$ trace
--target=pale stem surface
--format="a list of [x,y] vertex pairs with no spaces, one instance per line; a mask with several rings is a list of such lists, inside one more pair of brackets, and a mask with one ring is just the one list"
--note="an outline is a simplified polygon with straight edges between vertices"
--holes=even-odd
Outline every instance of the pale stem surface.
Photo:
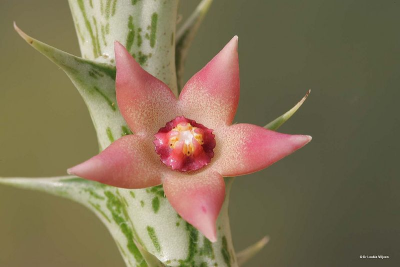
[[[178,266],[237,266],[235,253],[233,248],[228,215],[228,200],[232,179],[226,180],[227,190],[226,199],[217,222],[218,232],[218,241],[212,244],[200,233],[181,219],[168,202],[161,187],[138,190],[119,189],[90,182],[85,183],[85,189],[67,197],[77,200],[95,211],[109,229],[119,248],[127,266],[154,266],[161,265]],[[110,65],[114,69],[114,41],[120,41],[142,66],[146,70],[169,86],[177,94],[175,59],[175,48],[176,22],[178,1],[140,0],[133,1],[111,0],[89,1],[69,0],[83,58]],[[96,109],[89,104],[90,95],[85,100],[91,112],[102,149],[125,133],[126,125],[117,109],[100,118],[96,117]],[[112,90],[111,103],[116,106],[113,80],[107,82],[97,83],[100,92]],[[96,68],[99,78],[104,79],[100,71]],[[160,261],[154,265],[153,255]],[[85,87],[85,81],[81,81],[81,87]],[[89,191],[87,184],[94,187]],[[102,89],[102,84],[107,87]]]

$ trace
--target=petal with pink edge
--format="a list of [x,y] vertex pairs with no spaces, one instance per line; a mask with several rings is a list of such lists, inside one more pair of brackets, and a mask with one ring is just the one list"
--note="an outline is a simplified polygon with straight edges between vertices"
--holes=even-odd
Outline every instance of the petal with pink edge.
[[237,48],[238,46],[238,39],[236,35],[208,64],[191,78],[184,87],[180,97],[179,103],[184,113],[183,115],[191,119],[195,120],[209,128],[215,128],[220,125],[230,125],[235,115],[239,99],[240,80],[239,79],[239,65]]
[[113,143],[107,148],[99,154],[84,162],[76,166],[69,169],[68,173],[105,184],[122,188],[143,188],[161,184],[161,168],[165,168],[164,167],[154,152],[154,147],[150,139],[136,135],[129,135],[119,139]]
[[224,200],[225,194],[225,184],[223,178],[220,174],[214,172],[206,171],[198,174],[190,175],[177,174],[170,173],[166,176],[163,184],[165,193],[171,205],[183,219],[190,223],[212,242],[216,242],[217,238],[216,227],[216,222]]
[[176,109],[177,99],[167,85],[144,70],[133,58],[125,48],[119,43],[115,41],[115,50],[117,74],[116,75],[116,92],[118,105],[121,113],[131,129],[135,133],[144,133],[154,134],[169,121],[173,119],[177,116]]
[[269,130],[255,125],[247,124],[237,124],[219,130],[216,134],[217,142],[216,159],[214,162],[215,169],[225,177],[237,176],[252,173],[258,171],[267,167],[302,147],[311,141],[311,136],[303,135],[292,135],[284,134]]

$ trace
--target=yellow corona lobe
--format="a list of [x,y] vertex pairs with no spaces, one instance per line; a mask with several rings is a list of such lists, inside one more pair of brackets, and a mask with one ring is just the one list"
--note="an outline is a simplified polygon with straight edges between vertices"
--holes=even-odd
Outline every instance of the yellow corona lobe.
[[193,155],[195,151],[195,147],[193,143],[193,137],[201,146],[204,142],[203,141],[203,136],[200,134],[196,132],[197,127],[193,127],[190,123],[185,123],[187,124],[180,123],[170,131],[172,131],[171,137],[169,140],[169,146],[173,149],[175,149],[176,144],[180,142],[183,142],[182,153],[187,156],[189,156]]

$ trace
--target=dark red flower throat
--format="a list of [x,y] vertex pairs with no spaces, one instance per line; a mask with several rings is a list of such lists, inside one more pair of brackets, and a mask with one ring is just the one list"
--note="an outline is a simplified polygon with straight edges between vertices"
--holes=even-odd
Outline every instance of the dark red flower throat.
[[188,119],[183,116],[179,116],[167,123],[165,127],[160,128],[157,134],[155,134],[155,139],[153,142],[157,153],[160,157],[163,163],[174,170],[177,170],[182,172],[198,170],[210,163],[214,155],[213,149],[215,148],[216,144],[215,137],[212,129],[209,129],[203,125],[198,123],[194,120]]

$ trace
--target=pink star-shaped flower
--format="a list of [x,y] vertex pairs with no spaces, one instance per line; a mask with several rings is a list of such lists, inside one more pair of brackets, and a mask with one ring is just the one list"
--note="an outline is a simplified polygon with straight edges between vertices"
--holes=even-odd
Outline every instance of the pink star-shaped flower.
[[166,197],[180,216],[199,230],[211,241],[216,242],[216,221],[225,197],[225,186],[223,178],[253,173],[265,168],[302,147],[311,140],[311,136],[282,134],[249,124],[232,124],[239,100],[239,68],[237,48],[239,39],[235,36],[208,64],[188,81],[178,99],[165,84],[142,69],[125,48],[119,43],[115,42],[116,64],[117,69],[116,86],[117,102],[122,115],[134,134],[122,137],[113,143],[98,155],[68,170],[69,173],[116,187],[137,189],[163,184]]

